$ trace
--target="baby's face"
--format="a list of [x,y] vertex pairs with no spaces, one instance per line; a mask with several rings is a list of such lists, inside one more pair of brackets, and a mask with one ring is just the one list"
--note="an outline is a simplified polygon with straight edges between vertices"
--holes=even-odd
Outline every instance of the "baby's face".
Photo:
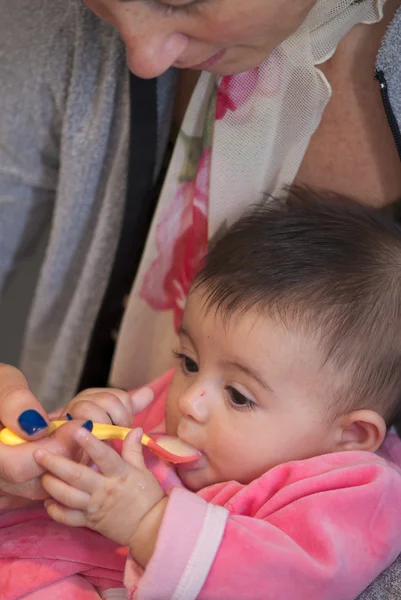
[[285,462],[306,458],[330,452],[333,444],[331,424],[327,408],[332,398],[330,390],[332,378],[329,366],[322,366],[322,355],[316,343],[301,332],[289,331],[285,326],[251,311],[244,316],[233,316],[225,323],[214,310],[204,311],[199,291],[190,294],[181,329],[177,360],[177,368],[168,396],[166,412],[167,433],[176,435],[202,452],[201,460],[192,467],[179,467],[179,474],[184,484],[194,491],[217,482],[234,480],[247,484],[273,467]]

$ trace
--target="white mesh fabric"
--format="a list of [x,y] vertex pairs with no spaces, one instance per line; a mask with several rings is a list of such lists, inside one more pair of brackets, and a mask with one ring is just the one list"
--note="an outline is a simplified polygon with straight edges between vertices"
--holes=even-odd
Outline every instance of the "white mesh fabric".
[[[256,90],[251,93],[248,101],[235,111],[228,113],[224,119],[215,123],[212,160],[209,212],[209,233],[211,237],[225,219],[230,223],[243,213],[246,207],[262,200],[262,193],[274,193],[284,185],[292,183],[303,159],[311,136],[319,125],[324,110],[331,95],[330,85],[315,65],[323,63],[332,56],[341,38],[357,23],[373,23],[381,19],[384,1],[365,0],[357,5],[349,0],[319,0],[300,29],[278,47],[259,69],[259,80]],[[242,85],[247,85],[245,77]]]

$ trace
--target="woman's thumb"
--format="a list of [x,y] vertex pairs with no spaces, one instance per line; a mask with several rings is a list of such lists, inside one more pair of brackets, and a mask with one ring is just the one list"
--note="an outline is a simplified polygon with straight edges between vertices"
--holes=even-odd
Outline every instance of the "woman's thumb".
[[30,390],[27,381],[21,371],[12,366],[0,363],[0,424],[9,428],[20,436],[27,440],[38,439],[48,434],[48,424],[49,420],[45,410],[33,393]]

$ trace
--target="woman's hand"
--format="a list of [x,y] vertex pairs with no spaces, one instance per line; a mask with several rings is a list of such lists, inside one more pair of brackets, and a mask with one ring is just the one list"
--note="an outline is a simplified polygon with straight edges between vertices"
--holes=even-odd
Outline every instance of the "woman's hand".
[[[51,498],[45,501],[45,505],[49,515],[58,522],[75,527],[87,527],[96,531],[123,546],[129,546],[134,557],[139,549],[139,555],[143,556],[142,544],[153,548],[165,507],[164,493],[155,477],[146,467],[142,456],[141,438],[143,433],[141,429],[132,430],[123,443],[122,456],[106,444],[98,440],[90,433],[76,423],[73,436],[81,448],[91,459],[99,471],[57,455],[44,449],[37,450],[34,455],[40,466],[48,472],[42,478],[43,485]],[[148,547],[147,555],[152,554]]]
[[49,420],[48,416],[43,407],[35,396],[30,390],[27,382],[23,374],[17,369],[11,366],[0,363],[0,422],[4,427],[8,427],[26,440],[38,439],[45,436]]
[[45,410],[29,388],[26,380],[22,373],[15,368],[8,365],[0,364],[0,427],[8,427],[27,440],[32,440],[32,443],[14,447],[5,445],[0,443],[0,509],[16,508],[31,501],[46,497],[46,493],[41,485],[40,476],[43,472],[34,459],[33,452],[45,443],[54,450],[71,456],[79,449],[74,441],[69,439],[61,430],[51,438],[46,438],[49,418]]
[[[44,472],[34,459],[33,452],[39,448],[45,448],[54,453],[68,457],[74,460],[80,460],[83,452],[71,434],[72,429],[69,423],[57,429],[51,436],[47,436],[47,425],[49,421],[49,417],[43,407],[35,396],[29,389],[28,383],[22,373],[15,368],[0,363],[0,426],[8,427],[22,437],[32,443],[16,446],[10,446],[0,443],[0,510],[18,507],[31,501],[37,501],[48,496],[41,483],[41,476]],[[154,392],[149,388],[142,388],[130,397],[134,413],[138,413],[152,401]],[[83,402],[79,408],[84,393],[79,395],[69,405],[78,418],[79,413],[87,410]],[[111,412],[119,420],[120,408],[117,415],[114,407]],[[110,422],[105,419],[103,412],[103,422]],[[112,404],[116,403],[113,395]],[[83,414],[83,419],[88,418]]]

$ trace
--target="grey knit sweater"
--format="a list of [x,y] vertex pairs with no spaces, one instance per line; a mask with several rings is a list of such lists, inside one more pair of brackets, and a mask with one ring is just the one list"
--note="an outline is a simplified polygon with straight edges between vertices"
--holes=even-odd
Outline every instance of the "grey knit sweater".
[[[6,288],[12,273],[18,269],[24,256],[31,253],[38,236],[47,230],[49,236],[43,245],[44,256],[37,273],[31,274],[32,291],[23,288],[22,297],[13,297],[13,303],[30,307],[20,364],[33,389],[50,409],[62,405],[72,396],[78,382],[90,336],[110,274],[120,228],[126,188],[129,113],[128,80],[123,47],[118,34],[91,14],[79,0],[0,0],[0,295]],[[387,78],[390,100],[397,120],[401,125],[401,9],[386,34],[376,62]],[[376,600],[401,599],[401,559],[383,574],[360,596],[359,600]],[[159,165],[170,126],[173,73],[168,73],[159,80]],[[0,302],[0,359],[4,360],[1,350],[19,328],[15,323],[4,341],[7,322],[11,317]]]
[[[91,333],[109,277],[118,240],[126,191],[129,120],[128,74],[123,45],[116,31],[93,15],[80,0],[0,0],[0,295],[7,285],[7,278],[26,255],[32,252],[33,243],[46,228],[50,234],[38,274],[25,273],[25,280],[31,279],[32,289],[22,288],[0,306],[0,360],[7,361],[5,346],[13,343],[15,334],[23,328],[13,321],[14,316],[23,319],[19,305],[30,308],[20,362],[32,388],[48,408],[60,407],[72,396],[77,386]],[[158,81],[159,164],[170,127],[173,75],[170,71]]]

